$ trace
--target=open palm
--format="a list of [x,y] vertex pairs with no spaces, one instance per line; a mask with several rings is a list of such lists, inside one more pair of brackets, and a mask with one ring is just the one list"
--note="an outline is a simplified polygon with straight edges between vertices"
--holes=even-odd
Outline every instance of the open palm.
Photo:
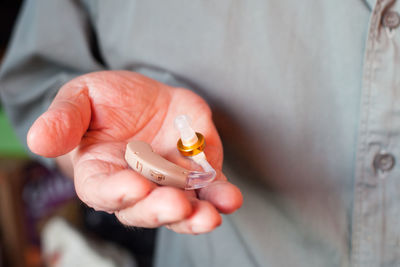
[[[185,233],[201,233],[211,231],[221,223],[219,212],[230,213],[239,208],[243,200],[239,190],[227,181],[221,171],[223,156],[221,142],[211,119],[211,113],[207,104],[197,95],[187,90],[170,87],[133,72],[123,71],[107,71],[83,75],[71,81],[62,87],[47,112],[38,118],[28,133],[28,145],[34,153],[47,157],[56,157],[67,154],[66,158],[72,162],[75,186],[78,195],[83,202],[96,209],[114,213],[123,224],[145,227],[156,227],[164,225],[175,231]],[[207,187],[196,191],[185,191],[175,188],[158,186],[129,168],[124,158],[126,144],[131,140],[142,140],[149,143],[157,153],[178,164],[190,168],[189,161],[180,156],[176,148],[176,142],[180,136],[173,126],[174,117],[181,114],[187,114],[193,119],[192,123],[195,130],[201,132],[205,137],[207,144],[205,152],[211,164],[218,172],[217,180]]]

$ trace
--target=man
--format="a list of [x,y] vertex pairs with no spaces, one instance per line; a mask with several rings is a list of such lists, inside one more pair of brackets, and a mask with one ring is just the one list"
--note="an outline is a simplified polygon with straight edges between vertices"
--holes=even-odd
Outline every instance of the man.
[[[77,193],[84,202],[97,209],[113,212],[124,224],[151,227],[164,225],[178,233],[212,233],[197,236],[179,235],[167,230],[161,230],[157,250],[157,266],[397,266],[399,262],[400,229],[397,225],[399,201],[396,158],[398,154],[399,98],[396,93],[399,38],[397,28],[400,22],[398,1],[378,0],[293,2],[289,1],[177,1],[32,1],[26,3],[2,69],[2,96],[6,107],[22,139],[28,132],[28,145],[34,153],[47,157],[57,157],[58,164],[67,171],[73,169]],[[177,88],[190,89],[204,97],[210,105],[225,148],[224,174],[220,173],[216,182],[196,194],[167,187],[157,187],[127,168],[123,158],[123,147],[130,138],[148,141],[157,152],[173,161],[184,164],[174,147],[177,136],[172,127],[173,116],[186,112],[194,118],[194,127],[204,133],[208,144],[206,153],[214,167],[221,170],[222,150],[207,104],[194,93]],[[221,221],[219,213],[231,213],[241,206],[241,195],[237,188],[225,180],[225,175],[242,190],[245,199],[242,209],[225,218],[222,226],[212,232]]]

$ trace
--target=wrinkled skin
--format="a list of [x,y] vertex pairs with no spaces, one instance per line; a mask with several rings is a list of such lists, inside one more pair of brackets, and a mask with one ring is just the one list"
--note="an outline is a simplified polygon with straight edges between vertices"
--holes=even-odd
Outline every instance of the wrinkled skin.
[[[200,97],[188,90],[170,87],[133,72],[123,71],[103,71],[80,76],[62,87],[48,110],[35,121],[28,134],[28,145],[32,152],[47,157],[56,157],[61,166],[72,166],[75,186],[79,198],[89,206],[93,208],[115,214],[124,225],[153,228],[163,225],[176,232],[195,234],[209,232],[222,223],[220,213],[232,213],[242,205],[242,195],[236,187],[228,182],[221,171],[223,156],[221,142],[212,121],[209,107]],[[192,119],[192,127],[204,135],[207,143],[205,152],[211,164],[218,172],[217,179],[207,187],[196,191],[185,191],[175,188],[156,185],[129,168],[124,158],[126,144],[131,140],[142,140],[151,144],[155,152],[180,165],[191,168],[190,161],[179,155],[175,146],[180,134],[173,128],[173,119],[180,114],[188,114]]]

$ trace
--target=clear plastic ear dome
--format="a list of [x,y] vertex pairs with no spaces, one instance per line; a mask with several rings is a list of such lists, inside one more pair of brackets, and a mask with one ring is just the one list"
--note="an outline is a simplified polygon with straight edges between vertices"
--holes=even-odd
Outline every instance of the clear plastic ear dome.
[[180,115],[176,117],[174,122],[175,126],[175,127],[180,133],[181,138],[183,145],[187,146],[191,146],[195,143],[197,142],[197,136],[194,130],[191,128],[190,123],[191,122],[190,118],[186,115]]

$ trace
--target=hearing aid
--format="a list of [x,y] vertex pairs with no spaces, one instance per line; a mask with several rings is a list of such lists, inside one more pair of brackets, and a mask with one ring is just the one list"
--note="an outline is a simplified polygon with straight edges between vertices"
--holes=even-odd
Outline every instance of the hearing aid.
[[146,142],[136,140],[128,143],[126,148],[125,159],[131,168],[146,178],[158,184],[163,185],[178,187],[186,190],[197,189],[207,186],[210,182],[214,180],[216,176],[216,172],[208,162],[204,153],[205,143],[205,139],[202,134],[194,131],[190,125],[188,116],[184,115],[180,115],[175,118],[175,126],[180,133],[180,138],[177,142],[177,148],[181,155],[190,159],[194,162],[202,167],[203,172],[189,170],[169,161],[153,151],[152,147]]

